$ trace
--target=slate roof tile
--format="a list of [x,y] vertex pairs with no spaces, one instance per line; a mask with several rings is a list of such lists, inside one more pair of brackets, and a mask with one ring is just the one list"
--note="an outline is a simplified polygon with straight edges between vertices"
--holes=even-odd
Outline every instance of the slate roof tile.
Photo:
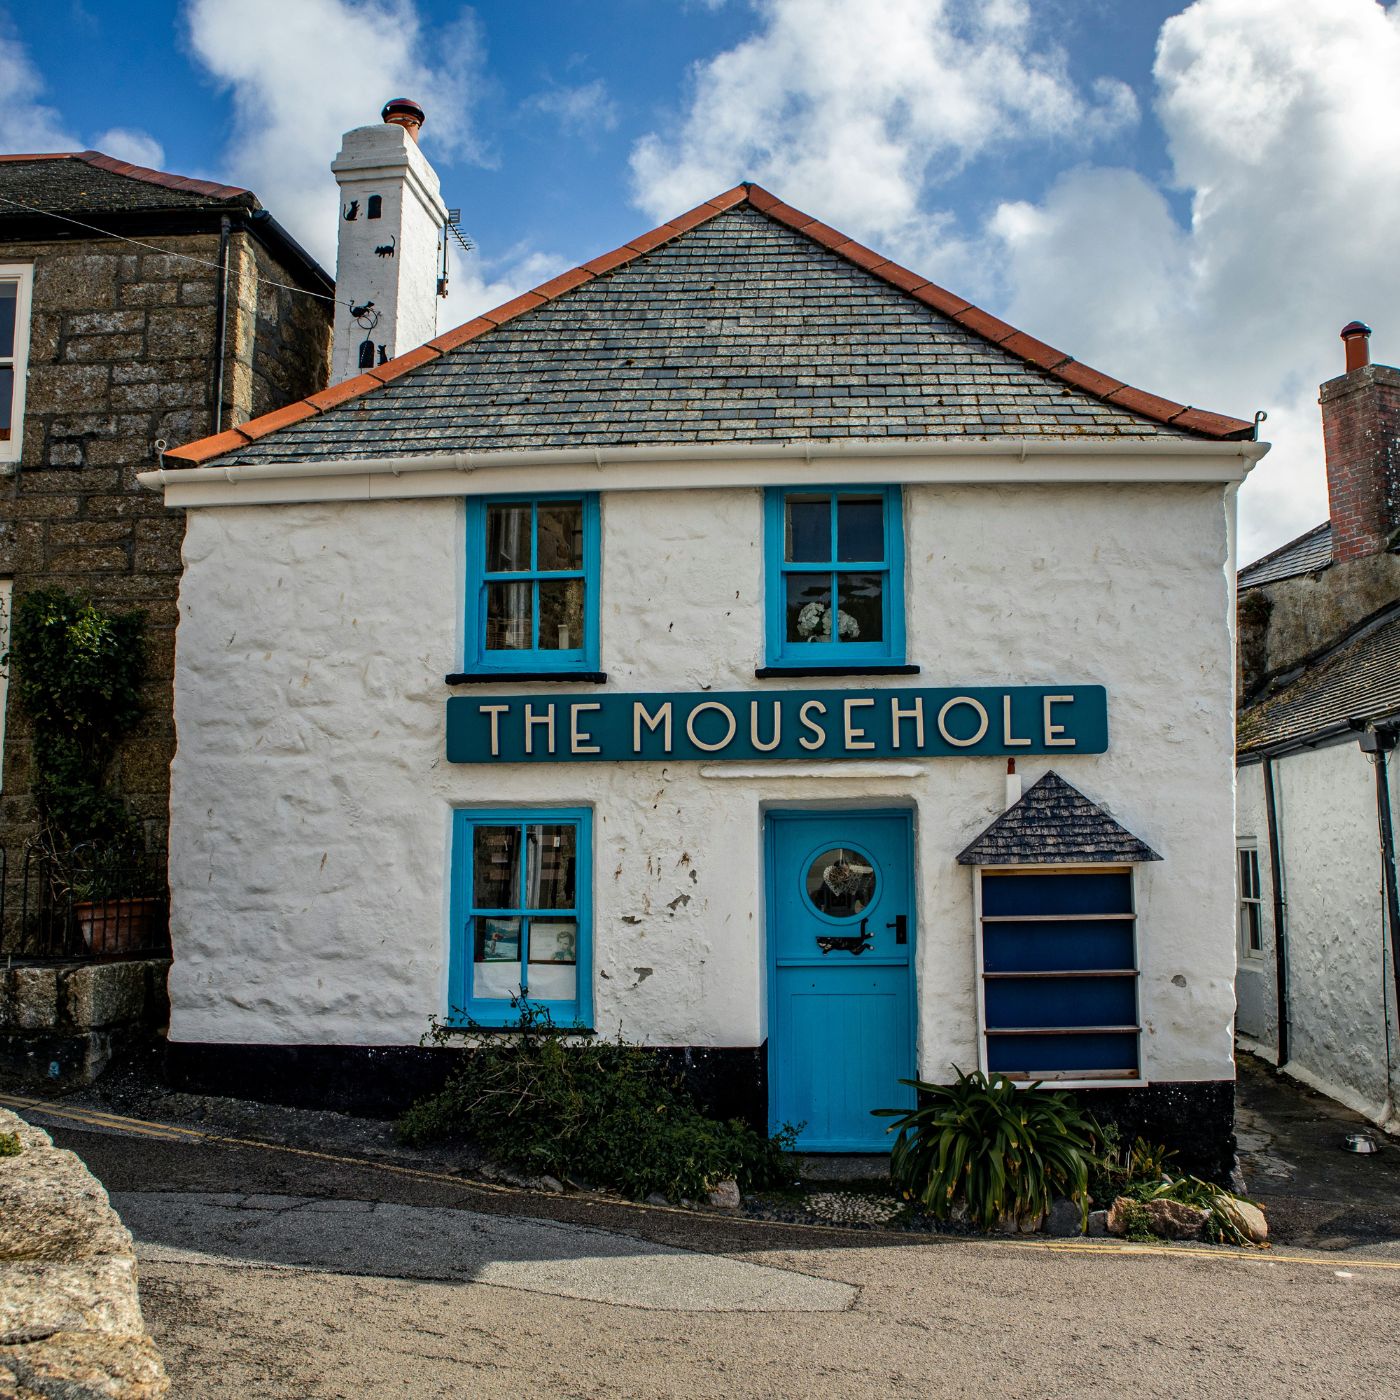
[[[338,406],[322,395],[309,400],[319,413],[228,452],[225,443],[195,442],[166,454],[178,462],[232,464],[570,445],[593,446],[739,440],[761,430],[763,441],[888,436],[893,425],[908,438],[1066,434],[1083,438],[1240,437],[1253,425],[1213,414],[1207,425],[1167,423],[1185,407],[1101,377],[1116,404],[1058,378],[1059,363],[1090,374],[1066,356],[890,262],[870,267],[870,251],[751,185],[717,199],[430,342],[424,360],[383,387]],[[879,396],[851,392],[874,376],[886,381]],[[948,402],[948,386],[976,389],[975,396]],[[797,397],[789,386],[814,390]]]
[[1050,770],[959,854],[958,863],[972,866],[1143,862],[1161,860],[1160,856],[1055,772]]
[[1400,713],[1400,609],[1394,615],[1367,626],[1349,641],[1307,667],[1291,681],[1242,710],[1238,718],[1238,753],[1243,756],[1292,743],[1304,742],[1354,721],[1372,721]]
[[1330,565],[1332,561],[1331,521],[1325,521],[1319,525],[1240,570],[1238,577],[1238,587],[1242,590],[1320,570]]

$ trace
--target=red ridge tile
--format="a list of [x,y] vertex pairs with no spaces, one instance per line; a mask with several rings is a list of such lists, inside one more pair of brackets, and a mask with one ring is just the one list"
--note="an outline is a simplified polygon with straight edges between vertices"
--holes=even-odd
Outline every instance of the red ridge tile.
[[678,236],[676,230],[664,225],[647,232],[629,241],[626,246],[638,254],[648,252]]
[[833,228],[819,221],[813,220],[802,227],[800,231],[807,237],[830,249],[838,249],[841,245],[851,241],[848,236]]
[[749,197],[749,186],[741,184],[705,202],[717,210],[723,211],[742,203]]
[[1099,397],[1105,397],[1109,394],[1126,387],[1125,383],[1105,374],[1082,363],[1071,359],[1055,368],[1056,376],[1073,386]]
[[439,335],[427,343],[429,347],[445,353],[493,328],[496,323],[483,317],[477,317]]
[[678,234],[686,231],[713,218],[722,211],[708,202],[698,206],[675,218],[667,221],[664,226]]
[[597,276],[635,259],[639,255],[631,246],[624,246],[601,255],[582,265],[583,269]]
[[281,428],[317,415],[317,409],[303,398],[238,426],[237,430],[250,440],[256,440]]
[[1015,328],[975,306],[970,306],[956,314],[956,320],[962,325],[996,344],[1016,333]]
[[1000,342],[1000,347],[1043,369],[1053,370],[1070,358],[1064,352],[1022,332],[1018,331]]
[[381,365],[375,366],[365,372],[384,384],[423,364],[440,357],[441,351],[429,345],[425,344],[396,357]]
[[874,275],[904,291],[912,293],[923,287],[932,285],[927,278],[893,262],[888,262],[872,270]]
[[1242,420],[1189,406],[1185,411],[1170,420],[1173,426],[1227,438],[1246,433],[1253,434],[1255,426],[1252,421]]
[[961,322],[962,313],[975,309],[967,299],[950,292],[938,285],[931,282],[926,282],[909,293],[916,299],[942,314]]
[[251,439],[237,429],[228,429],[169,450],[165,453],[165,457],[189,462],[197,465],[203,462],[239,449],[246,445]]
[[847,240],[833,250],[845,259],[868,271],[887,265],[889,260],[883,255],[853,240]]
[[805,231],[806,227],[816,221],[811,216],[776,199],[772,204],[760,211],[768,216],[798,231]]
[[594,279],[594,273],[581,267],[576,267],[558,275],[533,289],[536,294],[548,300],[555,298],[576,287]]
[[1131,386],[1126,386],[1105,396],[1105,401],[1166,423],[1173,417],[1185,411],[1185,406]]
[[307,396],[306,401],[320,412],[324,412],[379,386],[380,382],[366,374],[360,374],[322,390],[315,394]]
[[483,314],[482,318],[498,325],[538,306],[545,304],[546,299],[534,292],[526,292]]

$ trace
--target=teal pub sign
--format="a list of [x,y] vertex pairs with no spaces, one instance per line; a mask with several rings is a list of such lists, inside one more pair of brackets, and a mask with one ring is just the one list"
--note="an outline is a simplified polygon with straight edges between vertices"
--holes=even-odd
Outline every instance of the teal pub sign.
[[735,761],[812,759],[837,760],[1078,753],[1097,754],[1107,750],[1106,689],[1097,685],[912,689],[646,693],[609,692],[570,696],[455,696],[446,701],[447,760],[467,764],[501,763]]

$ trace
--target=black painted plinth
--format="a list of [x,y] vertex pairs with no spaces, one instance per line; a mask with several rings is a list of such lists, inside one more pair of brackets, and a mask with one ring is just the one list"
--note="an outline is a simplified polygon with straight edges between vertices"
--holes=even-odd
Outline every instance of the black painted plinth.
[[[419,1098],[442,1087],[452,1066],[471,1049],[451,1047],[237,1044],[169,1042],[166,1052],[166,1076],[172,1086],[181,1090],[243,1098],[301,1108],[315,1108],[375,1117],[396,1117]],[[721,1118],[740,1118],[763,1130],[767,1112],[766,1048],[668,1047],[653,1050],[669,1071],[682,1079],[705,1112]]]
[[1234,1116],[1235,1088],[1233,1081],[1162,1082],[1137,1088],[1080,1090],[1073,1095],[1082,1107],[1103,1121],[1117,1124],[1126,1143],[1140,1135],[1153,1145],[1164,1144],[1178,1154],[1171,1165],[1181,1170],[1222,1184],[1228,1181],[1235,1162]]

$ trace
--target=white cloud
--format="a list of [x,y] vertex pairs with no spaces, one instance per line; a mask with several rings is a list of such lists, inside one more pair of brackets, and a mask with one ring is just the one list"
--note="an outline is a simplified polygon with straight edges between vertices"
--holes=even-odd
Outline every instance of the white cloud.
[[1160,192],[1129,171],[1073,171],[1061,177],[1041,205],[1003,204],[988,228],[1006,277],[1003,315],[1071,353],[1148,389],[1243,417],[1267,409],[1263,435],[1276,445],[1241,492],[1242,558],[1259,554],[1327,517],[1317,386],[1344,368],[1338,330],[1355,316],[1377,326],[1377,358],[1400,360],[1400,273],[1388,231],[1400,225],[1400,16],[1368,0],[1199,0],[1163,25],[1157,55],[1158,112],[1169,142],[1176,184],[1192,194],[1190,226],[1175,225]]
[[59,111],[41,101],[45,87],[25,48],[0,13],[0,153],[43,153],[94,148],[135,163],[158,165],[163,156],[162,147],[143,131],[116,128],[88,142],[75,135]]
[[1136,100],[1125,84],[1104,79],[1087,95],[1069,79],[1063,54],[1052,45],[1038,45],[1028,0],[874,0],[856,6],[845,0],[760,0],[760,28],[751,38],[693,68],[691,101],[673,136],[648,135],[632,151],[636,202],[656,219],[672,215],[748,177],[881,247],[939,269],[962,262],[948,242],[949,220],[928,208],[931,191],[974,159],[1017,142],[1040,141],[1078,149],[1137,120]]
[[128,128],[115,127],[94,138],[94,148],[118,159],[150,168],[159,169],[164,165],[164,150],[161,144],[145,132]]
[[1400,268],[1389,232],[1400,225],[1400,13],[1369,0],[1196,0],[1162,25],[1155,67],[1156,109],[1169,143],[1172,186],[1190,195],[1190,221],[1182,227],[1161,187],[1134,171],[1080,165],[1063,171],[1040,201],[1006,200],[982,223],[949,210],[938,187],[948,175],[1007,148],[1040,148],[1057,161],[1086,158],[1092,141],[1135,120],[1135,99],[1120,83],[1102,80],[1085,91],[1071,83],[1059,52],[1039,38],[1026,0],[758,0],[758,30],[741,44],[695,67],[688,107],[672,133],[639,141],[631,158],[637,202],[660,219],[746,177],[980,301],[1013,323],[1116,376],[1161,394],[1243,417],[1265,408],[1274,449],[1241,493],[1242,553],[1246,559],[1311,526],[1327,514],[1316,387],[1343,367],[1338,329],[1355,316],[1374,324],[1377,359],[1400,361]]
[[337,191],[329,169],[345,130],[377,122],[382,103],[403,94],[421,102],[427,117],[423,135],[425,152],[483,160],[470,115],[482,59],[482,46],[473,14],[464,8],[455,24],[429,29],[409,0],[192,0],[185,12],[190,47],[199,64],[234,98],[233,131],[223,158],[225,177],[253,188],[263,201],[328,268],[335,265]]
[[527,107],[554,118],[566,132],[587,135],[613,130],[618,126],[619,117],[617,105],[611,97],[605,81],[599,79],[579,86],[554,88],[536,95],[527,102]]
[[25,49],[0,15],[0,151],[7,153],[34,153],[83,149],[85,145],[69,132],[59,112],[39,101],[45,85],[31,63]]
[[461,324],[482,312],[504,304],[520,294],[537,286],[573,265],[569,260],[557,255],[542,253],[520,245],[486,261],[477,251],[465,256],[454,243],[455,256],[449,278],[449,295],[440,309],[438,323],[441,330]]

